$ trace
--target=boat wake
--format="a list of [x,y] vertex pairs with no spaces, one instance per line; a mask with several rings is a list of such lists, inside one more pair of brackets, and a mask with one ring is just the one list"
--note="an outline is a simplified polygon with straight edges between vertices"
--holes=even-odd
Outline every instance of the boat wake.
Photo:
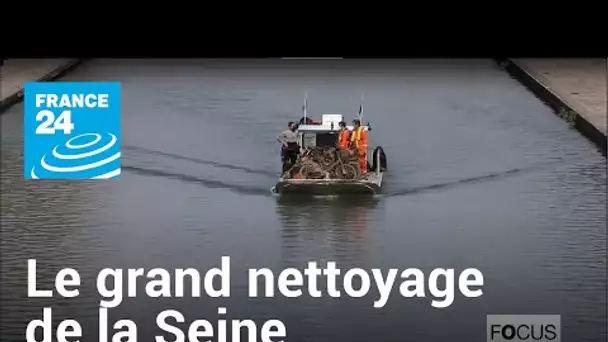
[[123,146],[122,148],[127,151],[131,151],[136,152],[154,155],[167,157],[175,159],[182,160],[215,167],[233,170],[246,172],[246,173],[262,175],[275,178],[277,176],[277,172],[274,172],[266,170],[255,169],[243,166],[236,165],[216,162],[214,161],[206,160],[170,153],[155,150],[144,148],[132,146]]
[[145,176],[151,176],[175,179],[185,182],[195,183],[213,189],[225,189],[239,194],[254,195],[261,195],[268,196],[268,191],[266,188],[245,186],[236,184],[231,184],[215,180],[210,180],[186,175],[151,169],[131,166],[124,166],[121,168],[125,171],[134,173]]
[[418,193],[431,191],[456,187],[461,185],[481,182],[495,180],[515,175],[531,169],[514,168],[510,170],[502,172],[493,173],[485,175],[467,178],[444,183],[440,183],[412,188],[408,189],[404,189],[386,193],[385,196],[393,197],[396,196],[404,196]]

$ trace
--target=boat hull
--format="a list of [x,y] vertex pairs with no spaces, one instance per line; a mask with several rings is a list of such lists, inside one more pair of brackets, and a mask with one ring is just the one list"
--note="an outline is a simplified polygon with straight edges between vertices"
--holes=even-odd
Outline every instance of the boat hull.
[[379,193],[382,187],[382,173],[378,174],[374,173],[365,180],[351,181],[353,180],[340,180],[324,179],[318,180],[302,179],[280,179],[273,189],[274,192],[280,194],[298,194],[321,195],[333,195],[356,194],[369,194],[373,195]]

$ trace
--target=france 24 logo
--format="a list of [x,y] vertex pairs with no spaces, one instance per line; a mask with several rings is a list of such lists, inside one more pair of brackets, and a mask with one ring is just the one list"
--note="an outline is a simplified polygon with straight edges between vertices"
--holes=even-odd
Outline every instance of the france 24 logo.
[[120,129],[120,83],[116,82],[27,82],[24,87],[24,178],[29,179],[102,179],[119,178],[121,172]]

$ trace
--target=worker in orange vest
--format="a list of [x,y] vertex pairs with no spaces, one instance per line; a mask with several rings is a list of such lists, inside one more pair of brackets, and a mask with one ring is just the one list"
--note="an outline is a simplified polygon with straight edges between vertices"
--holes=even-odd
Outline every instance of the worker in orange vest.
[[367,151],[369,138],[368,137],[368,133],[361,125],[361,121],[356,118],[353,122],[353,131],[351,134],[351,142],[350,147],[356,149],[359,157],[359,164],[362,174],[367,174]]
[[349,148],[350,144],[350,132],[347,128],[346,126],[346,122],[342,121],[339,124],[340,132],[339,130],[338,140],[337,144],[339,149],[343,150],[347,150]]

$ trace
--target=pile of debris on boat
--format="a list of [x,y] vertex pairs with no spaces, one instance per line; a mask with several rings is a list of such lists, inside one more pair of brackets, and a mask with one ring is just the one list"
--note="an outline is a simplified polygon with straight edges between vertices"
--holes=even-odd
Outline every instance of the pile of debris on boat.
[[331,147],[312,147],[304,151],[298,160],[283,176],[284,179],[329,179],[352,180],[357,180],[362,178],[362,173],[360,169],[358,157],[354,151],[338,149]]

